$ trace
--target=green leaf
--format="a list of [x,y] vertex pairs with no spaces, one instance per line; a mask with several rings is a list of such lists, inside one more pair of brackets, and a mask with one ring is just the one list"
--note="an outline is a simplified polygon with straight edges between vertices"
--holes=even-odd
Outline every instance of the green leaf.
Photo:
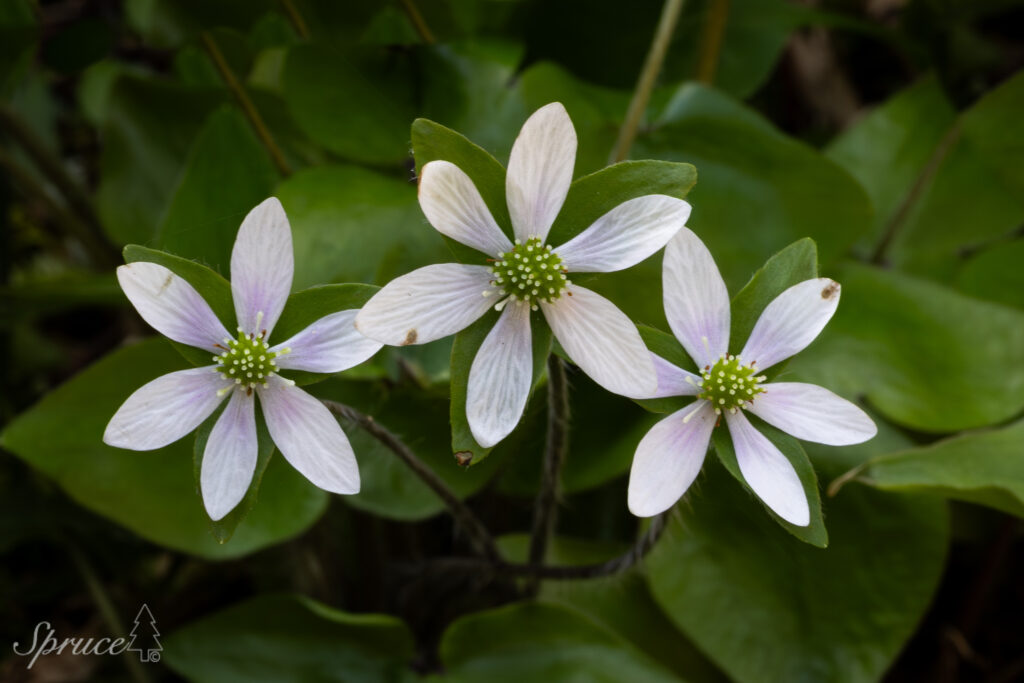
[[664,682],[680,680],[614,634],[572,609],[551,604],[535,603],[520,603],[463,617],[450,626],[443,636],[440,651],[446,673],[445,680],[502,682],[584,680],[596,683],[629,681]]
[[183,174],[158,230],[156,242],[161,249],[204,262],[227,276],[236,233],[246,214],[271,194],[277,181],[277,174],[267,153],[240,112],[231,107],[224,106],[215,111],[208,119],[193,142]]
[[937,284],[881,269],[852,265],[842,268],[837,279],[844,286],[838,312],[815,343],[790,361],[788,368],[798,379],[819,384],[846,396],[866,395],[868,402],[889,419],[901,425],[925,432],[947,433],[999,423],[1017,415],[1024,406],[1024,313],[968,297]]
[[967,294],[1024,310],[1024,270],[1020,266],[1024,261],[1024,240],[1016,240],[1009,243],[999,243],[975,255],[963,265],[958,275],[956,283],[958,289]]
[[55,390],[8,425],[0,438],[3,446],[52,479],[78,503],[157,544],[210,559],[236,558],[295,536],[313,524],[325,508],[328,497],[279,458],[271,460],[261,486],[259,502],[235,532],[230,543],[222,545],[212,536],[194,481],[191,437],[154,452],[136,452],[108,447],[101,441],[107,422],[130,394],[155,377],[182,368],[181,359],[165,341],[154,339],[115,351]]
[[715,462],[709,462],[701,479],[646,560],[652,594],[674,623],[737,683],[788,683],[796,680],[862,683],[877,682],[918,626],[942,575],[949,532],[946,506],[932,499],[883,493],[863,487],[849,487],[827,503],[831,545],[826,551],[801,542],[779,529]]
[[861,480],[880,489],[897,491],[924,492],[992,507],[1024,518],[1024,420],[1020,420],[1005,427],[963,434],[922,447],[909,449],[876,458],[868,462]]
[[[817,477],[814,468],[801,445],[795,438],[784,432],[773,427],[751,415],[749,419],[759,431],[769,439],[789,461],[797,473],[810,509],[810,524],[802,527],[789,523],[780,517],[765,504],[764,508],[776,522],[794,536],[807,543],[820,548],[828,547],[829,541],[822,513]],[[754,498],[761,502],[756,493],[749,487],[739,467],[729,430],[721,427],[713,431],[713,441],[715,452],[730,474],[748,490]]]
[[438,233],[425,223],[416,201],[415,187],[409,183],[353,166],[333,165],[298,171],[279,185],[276,192],[286,210],[292,229],[296,266],[294,288],[302,289],[329,282],[367,282],[382,285],[397,276],[418,267],[447,259],[448,254]]
[[319,45],[304,44],[289,48],[283,72],[284,96],[292,116],[298,125],[310,138],[347,159],[374,164],[400,164],[407,156],[407,127],[416,114],[412,66],[407,57],[379,48],[351,48],[343,51]]
[[389,615],[345,613],[307,598],[287,595],[263,595],[235,605],[177,630],[166,639],[163,653],[165,662],[175,671],[189,680],[199,682],[232,683],[327,681],[363,682],[392,681],[396,683],[417,680],[409,666],[415,655],[413,635],[402,621]]

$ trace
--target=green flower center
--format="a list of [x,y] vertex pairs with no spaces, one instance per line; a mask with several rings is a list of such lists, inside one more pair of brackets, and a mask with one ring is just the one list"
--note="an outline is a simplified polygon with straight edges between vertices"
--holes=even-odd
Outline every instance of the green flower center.
[[765,391],[760,385],[766,378],[765,376],[756,376],[754,368],[749,365],[743,365],[740,358],[726,354],[721,357],[712,367],[705,367],[701,374],[701,380],[698,385],[701,389],[698,398],[710,401],[718,414],[724,411],[734,412],[750,403],[756,395]]
[[570,284],[561,258],[538,238],[530,238],[523,244],[518,239],[510,251],[498,254],[497,259],[490,268],[494,276],[493,283],[507,296],[524,301],[534,307],[536,301],[552,302],[558,299],[566,288]]
[[233,380],[235,384],[244,386],[251,389],[259,385],[266,386],[267,379],[278,371],[275,361],[276,357],[288,353],[291,349],[284,349],[275,352],[270,351],[262,335],[245,334],[240,327],[237,339],[226,339],[223,353],[212,358],[217,364],[216,370],[224,379]]

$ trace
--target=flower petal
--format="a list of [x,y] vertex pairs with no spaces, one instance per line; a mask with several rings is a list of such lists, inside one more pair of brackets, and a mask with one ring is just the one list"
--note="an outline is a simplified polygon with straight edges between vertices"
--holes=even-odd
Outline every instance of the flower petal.
[[624,202],[606,213],[581,233],[555,250],[568,270],[572,272],[613,272],[630,267],[649,257],[664,246],[685,224],[692,209],[687,202],[667,195],[653,194],[634,198]]
[[628,505],[631,512],[640,517],[649,517],[667,510],[681,498],[700,472],[717,418],[708,401],[699,400],[661,420],[651,428],[638,445],[632,464],[628,492]]
[[724,413],[729,427],[740,471],[748,485],[767,506],[785,521],[798,526],[807,526],[810,521],[809,505],[798,475],[790,462],[772,442],[752,425],[741,410],[734,414],[729,412]]
[[799,439],[835,446],[856,444],[869,440],[877,434],[877,427],[870,417],[856,405],[819,386],[802,383],[770,383],[763,386],[765,391],[755,397],[750,409],[758,417]]
[[254,409],[255,401],[253,396],[244,391],[234,391],[224,411],[218,418],[211,431],[205,447],[201,465],[200,484],[203,502],[209,517],[215,521],[220,520],[239,504],[246,494],[254,476],[258,458],[258,445]]
[[493,257],[512,248],[512,243],[501,230],[471,179],[458,167],[448,161],[438,160],[425,164],[420,173],[418,194],[420,206],[432,226],[444,235]]
[[223,400],[223,395],[218,395],[219,390],[232,386],[231,382],[223,379],[214,366],[208,366],[169,373],[148,382],[128,397],[109,422],[102,440],[110,446],[141,451],[158,449],[176,441],[195,429],[210,415]]
[[564,203],[572,178],[577,146],[576,133],[563,104],[555,102],[538,109],[524,124],[512,148],[506,176],[506,192],[508,207],[516,238],[523,241],[531,237],[546,238],[552,224]]
[[394,346],[425,343],[454,334],[474,322],[496,302],[496,298],[484,296],[484,291],[494,291],[490,283],[493,276],[488,267],[457,264],[436,264],[421,268],[391,281],[367,302],[356,317],[355,326],[364,336]]
[[245,332],[257,334],[266,329],[268,338],[281,314],[292,287],[294,260],[291,231],[287,217],[278,199],[271,196],[249,212],[238,231],[231,258],[231,284],[238,324]]
[[165,336],[175,341],[213,352],[215,344],[222,344],[225,338],[232,337],[200,294],[186,281],[162,265],[146,262],[136,262],[117,267],[116,271],[120,286],[140,315],[148,324]]
[[266,385],[257,388],[269,432],[275,444],[287,461],[313,484],[322,489],[338,494],[354,494],[360,490],[359,469],[348,438],[328,409],[313,396],[276,375],[270,377]]
[[744,363],[755,362],[758,369],[763,370],[801,351],[815,339],[834,314],[840,298],[840,285],[829,278],[818,278],[804,281],[785,290],[769,304],[762,313],[740,355]]
[[520,421],[526,404],[532,382],[532,341],[530,323],[530,306],[516,300],[506,305],[501,316],[480,347],[472,363],[468,381],[466,406],[469,426],[476,441],[485,448],[492,447],[506,437]]
[[355,329],[354,322],[359,310],[351,309],[330,314],[316,321],[287,340],[272,347],[271,351],[279,352],[288,349],[288,351],[274,360],[279,368],[321,373],[336,373],[355,366],[370,358],[381,348],[382,344],[366,337]]
[[632,398],[650,397],[657,389],[657,380],[651,355],[644,344],[634,323],[609,300],[590,290],[571,284],[562,297],[553,303],[541,302],[541,307],[554,334],[572,361],[596,382],[608,391]]
[[664,302],[667,319],[675,335],[700,368],[713,364],[728,350],[730,324],[730,302],[726,286],[710,253],[701,240],[689,229],[683,227],[667,245],[664,259],[663,278]]
[[677,366],[654,353],[650,353],[657,376],[658,386],[656,392],[648,398],[657,398],[677,396],[694,396],[701,392],[698,384],[702,378]]

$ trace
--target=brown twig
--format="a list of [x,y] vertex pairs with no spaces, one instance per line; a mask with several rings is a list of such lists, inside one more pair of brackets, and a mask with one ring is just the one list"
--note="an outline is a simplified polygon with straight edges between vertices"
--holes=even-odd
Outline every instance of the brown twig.
[[500,554],[494,541],[487,529],[471,510],[462,502],[440,477],[418,458],[413,451],[394,434],[371,417],[349,406],[330,400],[323,400],[324,405],[334,413],[356,424],[394,453],[441,499],[461,528],[465,531],[474,550],[489,562],[500,562]]
[[705,24],[703,28],[698,55],[698,62],[696,72],[696,79],[701,82],[707,84],[713,83],[717,68],[729,11],[729,0],[711,0]]
[[434,45],[436,40],[433,34],[413,0],[400,0],[403,9],[423,42],[428,45]]
[[308,26],[298,9],[291,0],[279,0],[281,5],[289,19],[296,32],[302,40],[307,40],[310,35]]

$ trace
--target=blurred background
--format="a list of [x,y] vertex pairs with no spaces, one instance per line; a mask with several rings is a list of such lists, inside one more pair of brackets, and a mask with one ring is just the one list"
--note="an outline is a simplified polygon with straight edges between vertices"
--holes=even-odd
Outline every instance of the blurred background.
[[[142,244],[197,260],[225,274],[236,229],[247,211],[270,194],[281,198],[295,232],[296,290],[325,282],[378,283],[450,255],[417,206],[409,126],[423,116],[463,133],[504,163],[524,118],[551,100],[565,103],[580,137],[576,177],[607,165],[662,11],[658,0],[57,0],[1,0],[0,25],[0,679],[6,681],[410,680],[429,675],[461,680],[870,681],[1024,681],[1024,547],[1019,520],[1024,509],[1024,366],[1024,3],[1013,0],[686,0],[629,157],[692,162],[699,170],[690,225],[709,246],[734,294],[771,255],[804,236],[816,240],[822,273],[843,282],[843,303],[826,333],[786,373],[861,401],[881,425],[875,441],[845,450],[807,445],[820,480],[830,546],[817,549],[786,534],[713,460],[641,565],[615,577],[544,582],[537,603],[518,602],[521,586],[508,578],[447,570],[442,558],[467,555],[469,546],[432,492],[380,444],[348,424],[364,484],[357,497],[326,496],[274,458],[254,508],[225,544],[213,536],[194,484],[191,438],[151,454],[117,451],[101,444],[102,427],[134,387],[186,363],[139,319],[117,287],[114,272],[126,244]],[[522,426],[482,463],[464,469],[449,448],[448,341],[386,353],[314,391],[359,407],[400,435],[488,525],[508,558],[524,558],[543,449],[546,397],[537,391]],[[594,563],[623,553],[639,531],[624,502],[634,446],[657,417],[571,373],[572,427],[552,564]],[[163,649],[160,663],[139,663],[136,656],[43,656],[30,670],[12,648],[46,620],[62,638],[149,634]],[[659,256],[594,284],[638,321],[664,328]],[[156,622],[133,620],[145,602]]]

